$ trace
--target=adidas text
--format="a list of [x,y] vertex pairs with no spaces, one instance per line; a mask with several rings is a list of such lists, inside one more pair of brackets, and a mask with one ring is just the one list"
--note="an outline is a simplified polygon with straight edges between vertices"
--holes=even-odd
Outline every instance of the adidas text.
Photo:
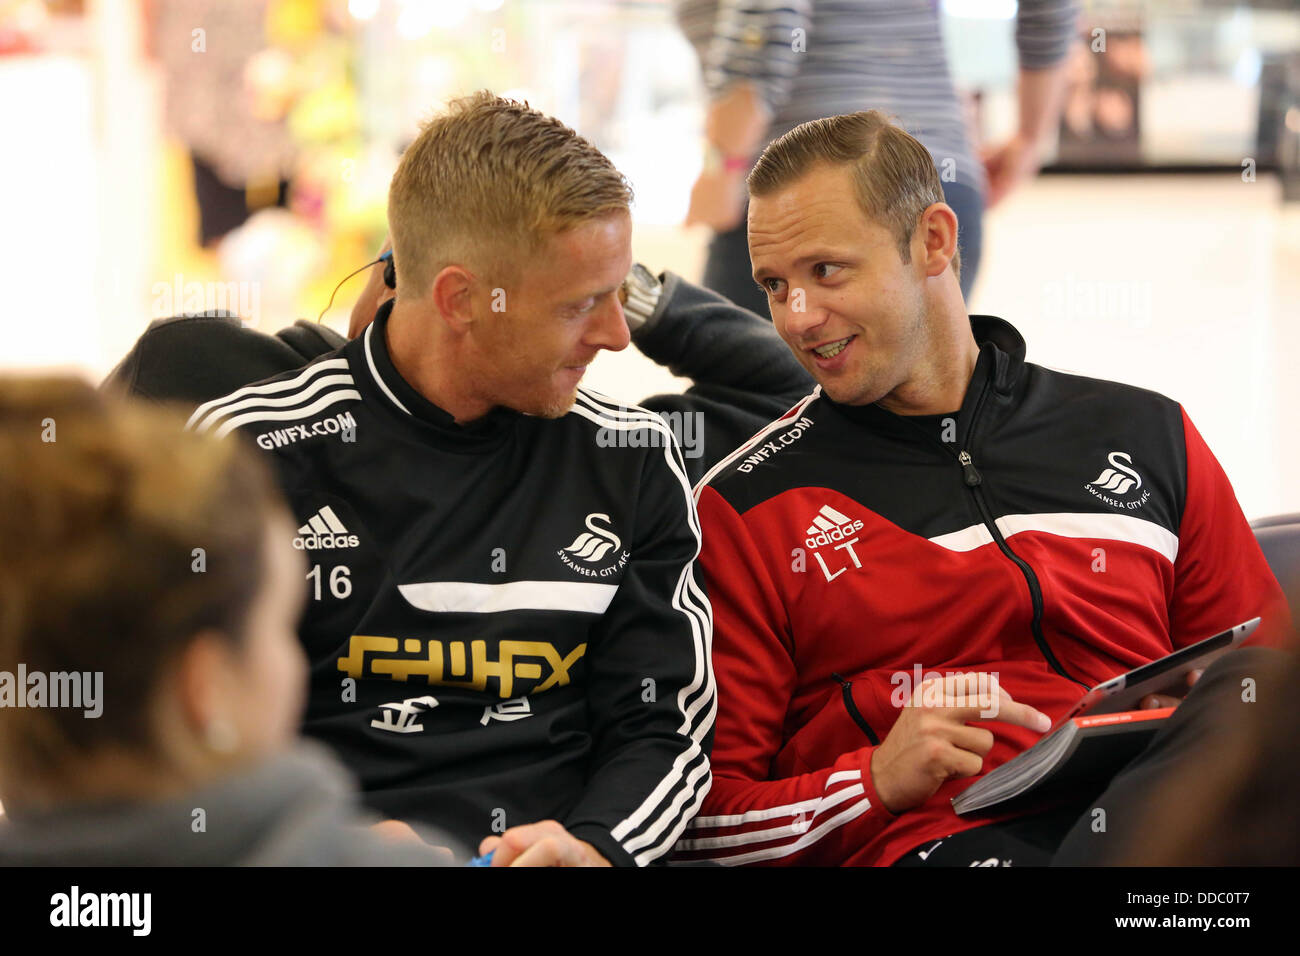
[[845,540],[850,535],[859,531],[865,526],[861,520],[855,520],[850,524],[842,525],[806,538],[806,545],[811,548],[818,548],[831,543]]
[[359,538],[356,534],[342,535],[327,534],[323,535],[312,534],[304,536],[298,536],[293,539],[293,547],[298,550],[321,550],[351,548],[359,547]]

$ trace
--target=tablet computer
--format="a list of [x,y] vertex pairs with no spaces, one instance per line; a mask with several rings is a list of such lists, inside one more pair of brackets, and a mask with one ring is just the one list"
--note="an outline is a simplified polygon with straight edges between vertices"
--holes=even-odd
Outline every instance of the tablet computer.
[[1072,718],[1089,715],[1097,715],[1136,710],[1142,698],[1150,694],[1165,694],[1181,698],[1187,691],[1186,675],[1193,670],[1205,667],[1224,652],[1238,645],[1257,629],[1261,619],[1256,617],[1100,684],[1088,691],[1079,702],[1054,725],[1053,730]]

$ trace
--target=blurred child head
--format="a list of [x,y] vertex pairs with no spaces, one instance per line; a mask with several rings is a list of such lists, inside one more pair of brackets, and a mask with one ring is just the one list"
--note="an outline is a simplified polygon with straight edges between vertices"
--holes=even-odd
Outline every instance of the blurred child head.
[[302,711],[306,666],[295,631],[303,600],[304,566],[290,544],[294,528],[263,462],[236,440],[221,441],[183,431],[183,416],[105,396],[77,379],[0,377],[0,628],[0,672],[53,675],[80,674],[88,691],[99,674],[103,698],[89,707],[0,707],[0,798],[10,814],[72,802],[173,795],[276,752],[293,741]]

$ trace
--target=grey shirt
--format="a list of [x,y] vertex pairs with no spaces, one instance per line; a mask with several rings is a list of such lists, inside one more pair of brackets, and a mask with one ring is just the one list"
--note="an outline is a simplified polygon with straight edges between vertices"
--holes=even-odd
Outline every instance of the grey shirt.
[[[294,750],[180,797],[163,801],[69,806],[53,811],[0,818],[0,866],[450,866],[452,859],[432,846],[384,841],[366,828],[376,819],[362,814],[353,781],[334,757],[320,745],[304,742]],[[464,849],[434,835],[422,834],[452,848],[461,861],[467,857]]]
[[[717,96],[735,81],[752,81],[774,116],[766,137],[769,142],[808,120],[877,108],[891,115],[929,149],[942,173],[949,158],[952,180],[985,191],[984,167],[977,161],[949,69],[942,37],[938,0],[674,0],[675,18],[699,55],[709,96]],[[1014,36],[1021,68],[1046,69],[1061,63],[1074,39],[1078,0],[1019,0]]]

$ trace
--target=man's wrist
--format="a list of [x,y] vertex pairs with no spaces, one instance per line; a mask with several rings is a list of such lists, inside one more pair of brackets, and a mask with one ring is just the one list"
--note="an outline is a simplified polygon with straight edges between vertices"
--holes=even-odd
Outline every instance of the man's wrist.
[[571,836],[587,844],[613,867],[630,866],[638,866],[637,861],[631,857],[613,837],[610,831],[594,823],[586,823],[566,828]]
[[721,172],[737,178],[742,177],[752,168],[752,157],[742,154],[727,153],[715,146],[710,146],[707,151],[705,161],[705,169],[709,171]]
[[874,758],[879,748],[879,746],[868,748],[863,777],[864,789],[869,802],[893,818],[897,818],[904,810],[895,811],[890,809],[877,786],[877,782],[874,770]]
[[629,329],[634,332],[643,326],[656,312],[662,293],[662,285],[659,279],[640,263],[635,263],[626,278],[620,291],[620,297]]

